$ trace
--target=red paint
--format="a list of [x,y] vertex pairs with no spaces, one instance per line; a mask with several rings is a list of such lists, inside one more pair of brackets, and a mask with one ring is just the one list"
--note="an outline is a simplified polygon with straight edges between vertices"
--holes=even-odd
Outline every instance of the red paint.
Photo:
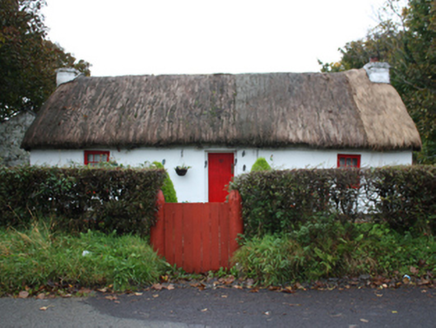
[[95,150],[93,151],[85,151],[84,154],[84,164],[94,166],[98,165],[98,163],[103,162],[108,162],[110,157],[110,152],[108,151],[103,151]]
[[155,250],[172,265],[176,264],[187,272],[207,272],[211,270],[217,271],[220,267],[230,268],[230,258],[238,247],[236,241],[237,235],[243,233],[241,199],[238,191],[231,191],[228,203],[165,203],[158,197],[159,210],[157,214],[157,223],[151,230],[150,240]]
[[342,154],[338,154],[337,163],[337,167],[353,167],[360,168],[361,156],[361,155]]
[[233,171],[234,161],[234,153],[209,153],[208,156],[209,194],[209,202],[224,202],[228,194],[227,187],[226,187],[229,183],[234,175]]

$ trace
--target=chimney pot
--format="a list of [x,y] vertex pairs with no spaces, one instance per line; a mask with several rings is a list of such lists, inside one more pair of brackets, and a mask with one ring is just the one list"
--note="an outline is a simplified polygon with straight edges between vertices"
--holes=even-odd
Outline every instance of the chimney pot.
[[56,70],[56,85],[57,87],[62,84],[73,80],[78,76],[82,74],[77,70],[73,68],[60,68]]
[[384,62],[372,61],[371,57],[371,61],[362,67],[366,70],[366,71],[370,81],[374,83],[390,83],[390,79],[389,72],[390,65],[386,62]]

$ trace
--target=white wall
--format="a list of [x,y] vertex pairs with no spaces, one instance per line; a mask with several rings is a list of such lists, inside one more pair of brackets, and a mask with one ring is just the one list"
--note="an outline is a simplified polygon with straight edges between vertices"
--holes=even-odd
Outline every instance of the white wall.
[[[165,167],[168,171],[174,184],[179,202],[208,202],[207,187],[207,168],[205,164],[208,152],[234,152],[237,163],[235,167],[235,175],[249,172],[253,164],[258,157],[265,157],[270,165],[276,169],[313,168],[333,168],[337,166],[337,154],[361,154],[361,167],[378,167],[388,165],[410,165],[412,161],[412,151],[373,152],[369,151],[338,150],[287,149],[222,148],[222,147],[200,149],[193,147],[185,148],[168,148],[164,149],[150,148],[142,148],[131,150],[101,149],[96,150],[109,150],[111,159],[122,165],[138,166],[146,161],[150,162],[157,161],[162,163],[165,159]],[[67,166],[84,163],[84,150],[32,150],[30,158],[31,165]],[[181,177],[175,173],[174,167],[182,164],[191,166],[186,175]]]

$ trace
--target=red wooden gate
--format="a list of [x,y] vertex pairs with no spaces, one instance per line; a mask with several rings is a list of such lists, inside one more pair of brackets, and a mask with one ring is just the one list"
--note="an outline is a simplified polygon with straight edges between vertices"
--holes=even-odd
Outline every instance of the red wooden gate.
[[157,224],[152,228],[150,240],[155,250],[172,265],[176,264],[187,272],[206,272],[210,270],[217,270],[221,267],[230,268],[230,259],[233,253],[238,247],[236,240],[238,234],[243,232],[241,197],[237,191],[232,191],[229,196],[229,203],[165,203],[161,190],[158,197],[159,210]]

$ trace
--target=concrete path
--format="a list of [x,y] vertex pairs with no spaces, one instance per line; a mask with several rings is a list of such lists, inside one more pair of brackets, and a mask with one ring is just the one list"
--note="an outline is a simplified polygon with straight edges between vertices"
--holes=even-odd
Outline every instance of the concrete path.
[[139,295],[131,294],[115,295],[98,293],[95,297],[65,299],[61,298],[44,300],[0,298],[0,327],[135,327],[322,327],[436,327],[436,290],[406,286],[399,289],[376,290],[371,288],[326,291],[310,290],[297,292],[290,294],[264,290],[254,293],[247,290],[240,290],[228,288],[199,290],[194,288],[154,291],[146,291]]

